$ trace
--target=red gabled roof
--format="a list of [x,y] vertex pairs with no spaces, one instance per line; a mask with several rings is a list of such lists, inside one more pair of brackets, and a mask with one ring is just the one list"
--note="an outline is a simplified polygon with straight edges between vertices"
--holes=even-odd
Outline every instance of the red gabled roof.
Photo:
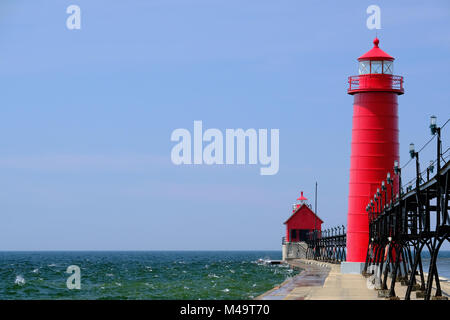
[[320,222],[323,223],[324,221],[313,212],[306,204],[302,204],[301,206],[296,209],[293,213],[284,223],[285,224],[287,224],[289,220],[291,220],[299,211],[300,213],[300,209],[304,207],[308,210],[314,215],[315,215]]
[[374,43],[374,47],[363,55],[358,58],[358,61],[367,60],[387,60],[392,61],[396,59],[394,58],[382,50],[378,47],[379,42],[379,38],[375,38],[373,42]]

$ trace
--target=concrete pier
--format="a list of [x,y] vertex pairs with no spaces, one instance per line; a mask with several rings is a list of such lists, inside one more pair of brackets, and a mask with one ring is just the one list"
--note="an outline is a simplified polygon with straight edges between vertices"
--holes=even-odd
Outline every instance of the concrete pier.
[[[369,288],[367,284],[368,279],[359,274],[342,274],[340,264],[332,264],[318,261],[302,259],[294,259],[287,261],[291,266],[301,268],[303,271],[298,275],[256,298],[258,300],[385,300],[385,298],[379,296],[379,290]],[[450,297],[450,283],[448,279],[440,277],[443,296]],[[404,298],[407,286],[402,286],[400,282],[395,287],[396,294],[400,299]],[[418,299],[415,291],[410,295],[412,300],[420,299],[420,291],[418,291]]]

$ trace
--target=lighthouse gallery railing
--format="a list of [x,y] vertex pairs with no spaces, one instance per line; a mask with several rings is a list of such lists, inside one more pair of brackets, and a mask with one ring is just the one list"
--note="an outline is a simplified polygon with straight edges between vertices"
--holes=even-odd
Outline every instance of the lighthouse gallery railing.
[[366,74],[364,75],[350,76],[348,79],[349,86],[348,91],[351,92],[351,91],[369,89],[372,91],[377,89],[381,91],[384,90],[391,90],[403,92],[404,91],[403,84],[403,78],[402,76],[383,74]]

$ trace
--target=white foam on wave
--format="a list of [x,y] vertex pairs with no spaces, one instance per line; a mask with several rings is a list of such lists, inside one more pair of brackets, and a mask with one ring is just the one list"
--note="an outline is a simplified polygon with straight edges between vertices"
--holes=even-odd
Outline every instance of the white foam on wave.
[[211,274],[208,274],[208,278],[219,278],[221,277],[213,273],[209,273]]
[[13,282],[17,285],[21,286],[25,284],[26,282],[24,278],[20,275],[17,275],[15,281]]

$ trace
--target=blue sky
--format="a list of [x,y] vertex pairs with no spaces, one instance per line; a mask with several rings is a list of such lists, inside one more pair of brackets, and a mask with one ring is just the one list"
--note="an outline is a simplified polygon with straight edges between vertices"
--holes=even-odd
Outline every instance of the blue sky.
[[[346,223],[352,110],[352,97],[346,94],[348,77],[357,73],[356,58],[370,49],[375,32],[366,28],[366,8],[373,3],[381,7],[382,29],[378,31],[381,48],[395,57],[395,73],[405,77],[405,94],[399,98],[401,164],[407,161],[409,142],[414,141],[418,147],[429,139],[428,118],[433,113],[443,122],[449,117],[450,31],[450,3],[446,1],[341,1],[280,1],[158,0],[104,1],[100,0],[38,1],[2,0],[0,7],[0,250],[70,250],[279,249],[291,205],[302,190],[312,200],[315,181],[319,183],[318,213],[328,226]],[[202,120],[204,128],[266,128],[280,129],[280,170],[276,176],[260,176],[259,165],[231,166],[174,166],[170,159],[172,130],[179,128],[193,130],[193,120]],[[82,30],[66,29],[66,7],[78,4],[82,12]]]

